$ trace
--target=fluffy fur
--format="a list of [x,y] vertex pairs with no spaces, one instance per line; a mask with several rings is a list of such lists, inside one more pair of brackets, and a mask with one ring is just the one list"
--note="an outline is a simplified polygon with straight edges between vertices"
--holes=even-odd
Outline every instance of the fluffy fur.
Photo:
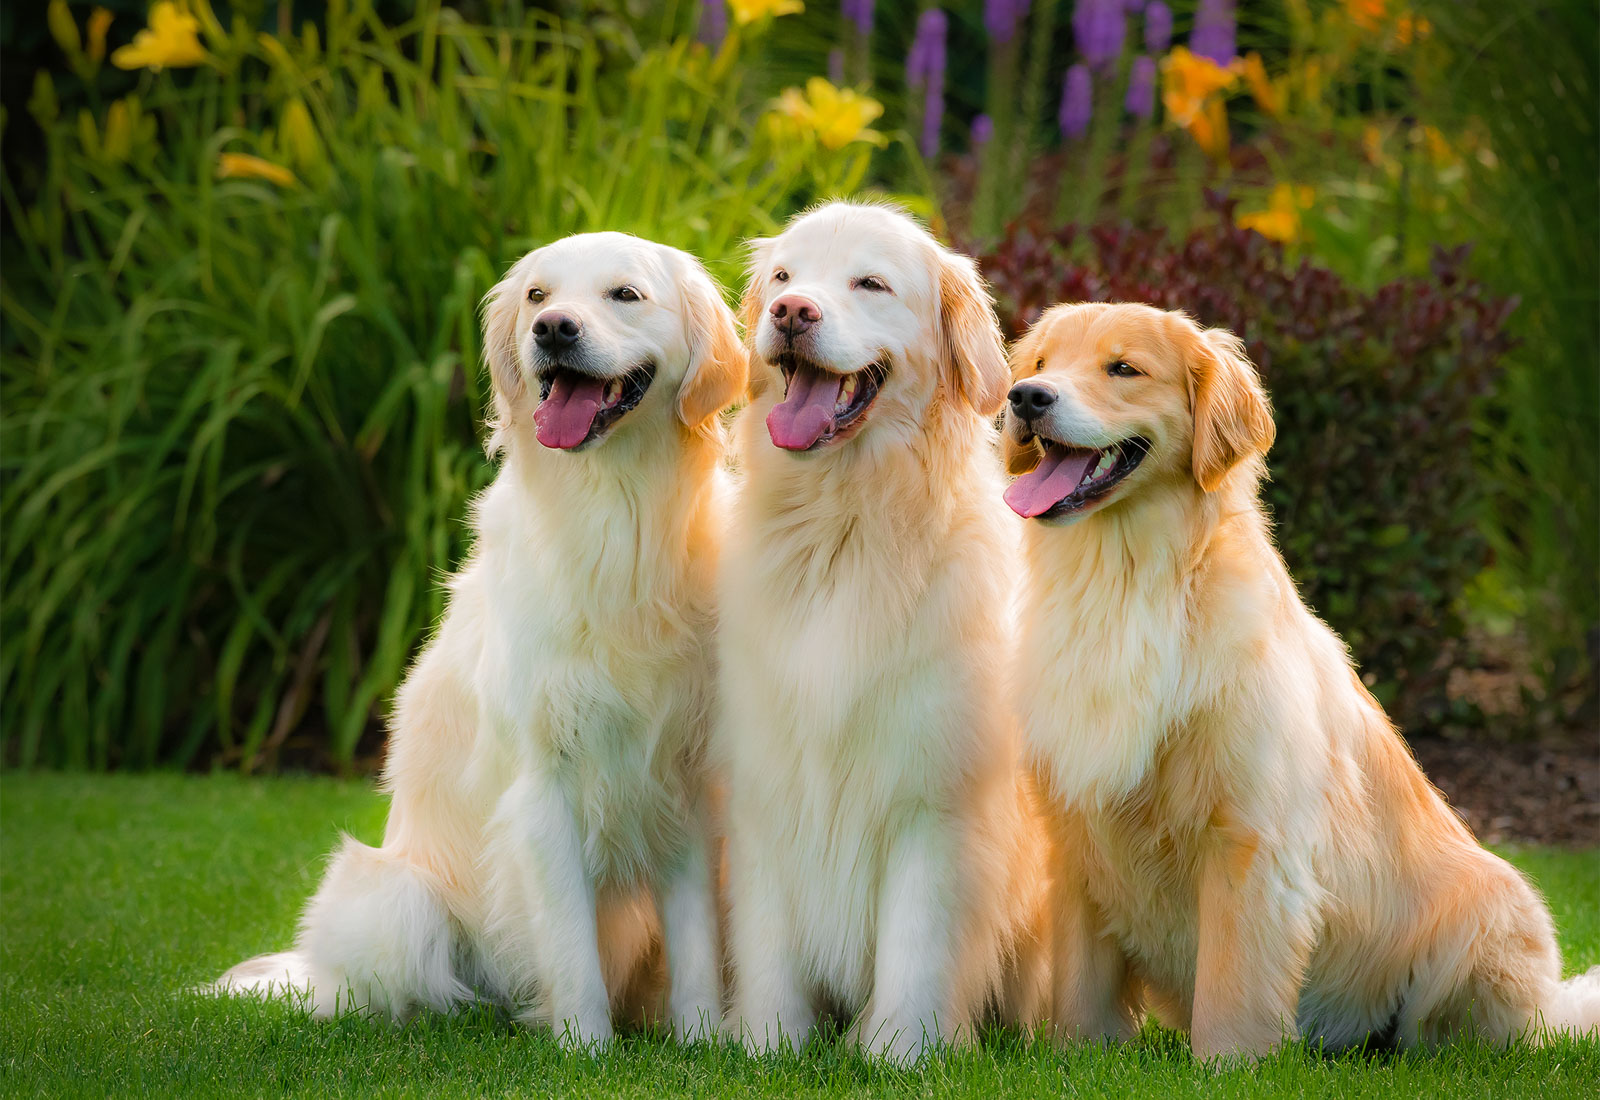
[[[1044,1006],[1047,964],[1041,938],[1043,837],[1001,686],[1010,651],[1013,562],[1018,525],[999,503],[992,417],[1008,385],[1000,336],[986,291],[971,261],[946,251],[906,217],[881,207],[833,203],[798,218],[779,238],[756,242],[743,309],[758,396],[739,424],[745,480],[724,557],[719,648],[719,748],[728,768],[730,950],[736,977],[731,1027],[752,1050],[803,1039],[822,1011],[843,1015],[866,1046],[902,1058],[966,1033],[985,1005],[1028,1025]],[[888,373],[866,414],[806,454],[775,448],[764,421],[787,395],[785,373],[798,360],[836,389],[841,375],[875,364]],[[788,341],[773,311],[785,295],[798,295],[821,311],[820,323]]]
[[[612,1034],[612,1013],[655,1014],[663,961],[671,979],[664,1006],[680,1036],[692,1035],[720,1019],[720,968],[705,791],[715,569],[723,520],[722,435],[714,414],[745,391],[748,364],[730,313],[700,264],[683,252],[609,232],[569,238],[523,257],[487,297],[485,347],[494,382],[502,472],[476,503],[473,556],[451,582],[448,612],[398,694],[385,777],[392,801],[383,844],[376,849],[346,838],[305,912],[294,952],[243,963],[221,979],[222,989],[306,988],[319,1015],[350,1007],[404,1017],[421,1008],[446,1009],[477,995],[505,1004],[527,1023],[552,1023],[574,1044],[605,1042]],[[653,364],[656,376],[638,405],[573,454],[546,449],[535,438],[534,414],[560,360],[607,379]],[[582,322],[582,341],[553,355],[533,340],[536,321],[560,313]]]
[[[1061,518],[1031,520],[1024,542],[1032,581],[1024,597],[1018,698],[1052,816],[1056,971],[1052,1024],[1061,1038],[1127,1038],[1147,1006],[1168,1024],[1189,1029],[1197,1056],[1259,1054],[1297,1035],[1341,1047],[1375,1037],[1409,1048],[1469,1032],[1500,1043],[1545,1027],[1586,1030],[1600,1022],[1600,969],[1564,985],[1550,917],[1539,895],[1509,864],[1482,849],[1429,783],[1355,672],[1343,643],[1303,604],[1272,541],[1256,492],[1273,429],[1266,398],[1239,341],[1226,331],[1201,331],[1184,316],[1135,305],[1075,305],[1051,309],[1015,350],[1005,446],[1014,473],[1039,463],[1043,441],[1099,450],[1138,436],[1147,451],[1141,464],[1099,498]],[[1026,387],[1040,383],[1054,399],[1040,410]]]

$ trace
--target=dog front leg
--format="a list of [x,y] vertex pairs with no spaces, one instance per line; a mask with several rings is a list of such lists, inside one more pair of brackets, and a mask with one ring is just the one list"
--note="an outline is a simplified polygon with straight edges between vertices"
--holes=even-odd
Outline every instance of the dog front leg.
[[1198,897],[1198,950],[1191,1041],[1195,1056],[1203,1059],[1221,1055],[1265,1055],[1282,1042],[1297,1038],[1296,1006],[1316,932],[1314,880],[1304,862],[1263,846],[1256,832],[1230,826],[1212,826],[1201,858]]
[[889,851],[880,897],[872,1002],[860,1032],[862,1044],[897,1061],[907,1061],[956,1036],[966,1022],[966,1007],[954,1005],[952,993],[956,956],[951,902],[960,896],[955,884],[955,856],[933,815],[923,815],[909,825]]
[[685,859],[658,890],[658,907],[661,912],[669,978],[668,1004],[675,1034],[682,1042],[708,1038],[715,1033],[721,1014],[721,964],[711,866],[711,845],[705,829],[696,824]]
[[1099,908],[1090,897],[1082,868],[1074,852],[1057,841],[1051,888],[1054,993],[1050,1024],[1057,1041],[1125,1041],[1136,1035],[1139,1025],[1138,1010],[1123,950],[1105,927]]
[[815,1011],[806,994],[793,955],[792,923],[783,891],[772,875],[773,869],[741,852],[741,834],[730,833],[730,882],[729,931],[734,972],[734,1008],[728,1028],[752,1054],[776,1050],[785,1036],[797,1049],[815,1022]]
[[613,1036],[608,993],[603,974],[598,944],[594,886],[584,863],[582,839],[575,816],[562,789],[552,776],[537,775],[519,778],[503,797],[505,815],[522,824],[522,859],[529,861],[537,897],[533,903],[538,914],[537,941],[540,977],[548,997],[553,1028],[565,1046],[594,1047],[606,1045]]

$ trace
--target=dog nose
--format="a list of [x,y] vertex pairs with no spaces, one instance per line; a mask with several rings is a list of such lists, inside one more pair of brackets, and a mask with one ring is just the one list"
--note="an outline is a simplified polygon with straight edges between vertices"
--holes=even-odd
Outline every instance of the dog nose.
[[536,318],[533,329],[536,344],[542,351],[553,352],[568,349],[578,342],[582,332],[582,324],[574,317],[566,313],[546,310]]
[[1011,409],[1018,416],[1024,419],[1029,419],[1038,415],[1055,403],[1058,397],[1056,389],[1048,383],[1036,381],[1017,383],[1009,392],[1008,398]]
[[814,301],[799,295],[789,294],[780,297],[772,303],[769,311],[778,329],[792,338],[806,331],[822,319],[821,309]]

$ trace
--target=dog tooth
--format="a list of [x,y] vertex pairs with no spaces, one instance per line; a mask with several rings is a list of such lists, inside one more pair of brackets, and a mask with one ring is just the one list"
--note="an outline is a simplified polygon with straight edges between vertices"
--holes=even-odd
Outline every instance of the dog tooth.
[[604,395],[605,402],[609,405],[613,405],[620,399],[621,391],[621,380],[614,379],[607,383]]

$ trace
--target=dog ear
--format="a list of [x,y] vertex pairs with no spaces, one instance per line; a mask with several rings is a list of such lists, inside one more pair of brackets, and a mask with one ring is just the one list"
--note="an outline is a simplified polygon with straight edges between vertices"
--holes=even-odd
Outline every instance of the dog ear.
[[[749,253],[744,292],[739,305],[737,315],[749,353],[753,358],[756,334],[763,312],[763,295],[760,288],[765,284],[764,276],[773,243],[773,238],[755,238],[746,243]],[[751,369],[749,381],[751,393],[758,397],[766,386],[766,372]]]
[[739,337],[732,314],[715,284],[700,264],[691,257],[686,257],[687,270],[682,285],[686,322],[692,335],[690,365],[677,395],[677,412],[682,422],[693,430],[746,393],[749,379],[748,354]]
[[522,302],[522,276],[531,253],[513,265],[500,282],[490,289],[483,299],[483,356],[489,368],[494,392],[501,406],[500,419],[507,419],[511,408],[526,388],[523,371],[516,349],[516,323]]
[[1192,468],[1195,480],[1206,493],[1216,490],[1230,471],[1245,460],[1265,454],[1275,439],[1275,426],[1267,397],[1241,339],[1226,330],[1214,329],[1195,333],[1195,348],[1189,374],[1194,420]]
[[975,411],[986,417],[993,417],[1000,409],[1010,386],[1010,378],[1004,351],[1003,339],[988,290],[973,259],[940,248],[940,310],[942,337],[941,352],[951,385]]

